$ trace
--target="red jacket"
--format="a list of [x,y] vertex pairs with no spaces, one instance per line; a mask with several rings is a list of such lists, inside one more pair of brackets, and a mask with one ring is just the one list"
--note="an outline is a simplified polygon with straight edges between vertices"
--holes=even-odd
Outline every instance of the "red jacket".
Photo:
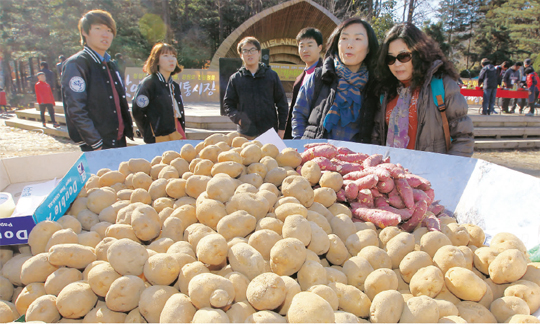
[[54,106],[55,102],[54,97],[51,89],[49,85],[45,82],[38,81],[35,85],[35,91],[37,99],[38,104],[53,104]]

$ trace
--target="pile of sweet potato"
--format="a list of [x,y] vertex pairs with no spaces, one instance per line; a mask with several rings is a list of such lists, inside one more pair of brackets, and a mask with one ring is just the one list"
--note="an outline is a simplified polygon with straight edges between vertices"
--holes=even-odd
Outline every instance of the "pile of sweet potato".
[[361,153],[356,153],[347,148],[334,146],[328,143],[314,143],[305,145],[306,150],[302,154],[302,165],[316,163],[322,172],[338,172],[343,178],[342,188],[337,193],[337,200],[344,203],[348,203],[355,219],[373,223],[380,228],[384,228],[388,226],[398,226],[403,230],[411,232],[420,224],[431,230],[440,231],[440,222],[437,216],[443,215],[444,207],[434,200],[435,194],[430,182],[422,177],[411,173],[401,165],[391,163],[389,157],[385,158],[379,154],[368,155]]

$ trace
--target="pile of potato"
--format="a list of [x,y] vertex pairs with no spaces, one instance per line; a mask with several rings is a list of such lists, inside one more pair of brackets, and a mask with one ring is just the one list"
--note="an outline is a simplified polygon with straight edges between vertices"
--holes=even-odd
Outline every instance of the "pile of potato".
[[298,152],[289,148],[279,152],[275,146],[247,140],[236,133],[225,135],[214,134],[196,146],[185,144],[180,152],[168,151],[152,160],[134,159],[121,163],[117,171],[101,170],[91,177],[67,213],[56,222],[46,221],[37,224],[29,236],[29,246],[0,248],[0,322],[10,322],[25,314],[27,321],[62,322],[166,322],[219,323],[223,322],[272,323],[334,322],[341,323],[380,322],[540,322],[531,314],[540,308],[540,263],[530,263],[525,245],[513,234],[499,233],[485,246],[485,234],[477,225],[459,224],[451,217],[441,216],[441,232],[418,226],[411,234],[391,225],[380,230],[370,222],[353,222],[351,209],[335,200],[343,184],[342,176],[336,172],[322,172],[315,163],[296,171],[303,159]]

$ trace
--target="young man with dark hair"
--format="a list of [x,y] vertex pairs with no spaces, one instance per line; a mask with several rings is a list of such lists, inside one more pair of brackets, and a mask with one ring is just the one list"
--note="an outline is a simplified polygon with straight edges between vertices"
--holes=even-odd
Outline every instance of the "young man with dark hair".
[[89,151],[121,147],[126,147],[126,137],[133,139],[132,121],[121,77],[115,65],[110,60],[110,56],[107,52],[116,34],[116,24],[109,12],[99,10],[92,10],[83,15],[78,24],[83,50],[72,56],[65,62],[62,73],[63,100],[69,136],[76,143],[80,145],[82,151]]
[[481,64],[483,67],[480,72],[478,82],[478,86],[482,86],[484,83],[483,96],[483,100],[482,107],[483,105],[482,115],[497,114],[494,109],[495,102],[498,83],[498,75],[497,70],[490,60],[486,58],[481,60]]
[[238,43],[237,51],[243,62],[243,66],[230,77],[224,98],[224,108],[227,115],[237,126],[237,131],[246,138],[252,139],[262,134],[271,128],[275,129],[280,137],[284,136],[288,105],[285,92],[277,73],[260,61],[261,55],[261,45],[255,37],[246,37]]
[[301,30],[298,34],[296,38],[299,54],[301,59],[305,64],[304,72],[297,77],[293,86],[292,100],[289,108],[287,122],[285,132],[284,139],[292,139],[292,127],[291,125],[292,113],[300,88],[317,67],[321,67],[323,63],[320,54],[323,48],[323,38],[322,33],[317,29],[312,27],[308,27]]
[[[505,88],[512,90],[516,90],[519,83],[519,67],[521,66],[521,62],[517,62],[512,65],[505,73],[503,79],[503,84]],[[517,100],[513,98],[513,103],[512,110],[509,111],[510,98],[503,98],[502,104],[502,108],[503,112],[508,113],[514,113],[515,111]]]

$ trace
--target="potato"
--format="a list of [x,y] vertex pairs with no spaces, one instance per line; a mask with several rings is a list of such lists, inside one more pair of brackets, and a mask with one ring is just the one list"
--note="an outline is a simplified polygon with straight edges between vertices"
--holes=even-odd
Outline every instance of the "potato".
[[19,295],[17,297],[15,303],[16,309],[19,314],[25,314],[27,309],[33,301],[37,299],[38,297],[46,295],[46,291],[45,291],[43,283],[31,283],[23,288]]
[[135,234],[140,240],[145,241],[149,241],[155,238],[159,235],[161,228],[161,222],[159,218],[158,213],[153,207],[149,206],[138,206],[133,212],[131,218],[131,224],[133,228]]
[[219,153],[221,153],[221,149],[218,147],[214,145],[209,145],[205,147],[199,152],[199,154],[200,158],[209,160],[214,163],[216,164]]
[[[77,234],[81,232],[82,228],[82,226],[80,222],[74,217],[66,214],[58,219],[57,222],[65,229],[70,228]],[[113,219],[116,219],[116,215],[115,218]]]
[[203,192],[206,190],[207,183],[209,182],[211,178],[207,176],[199,175],[194,175],[188,178],[186,184],[186,191],[187,195],[191,197],[196,198]]
[[280,167],[272,168],[272,169],[267,166],[268,171],[264,179],[264,182],[273,184],[276,186],[281,186],[282,183],[287,176],[287,172],[284,168]]
[[472,272],[471,270],[459,267],[455,267],[448,270],[445,275],[445,284],[449,291],[462,300],[475,301],[480,301],[486,292],[486,283]]
[[337,269],[333,267],[330,267],[330,266],[329,262],[325,259],[321,259],[321,264],[325,267],[328,283],[338,282],[343,284],[347,284],[347,277],[343,271],[340,271],[343,269]]
[[47,244],[52,235],[57,231],[62,230],[62,227],[59,223],[50,221],[44,221],[37,223],[30,233],[28,239],[28,244],[30,245],[33,256],[43,252],[49,252],[46,249]]
[[13,284],[6,278],[2,276],[0,276],[0,300],[5,300],[7,301],[12,299],[14,288]]
[[225,239],[222,235],[218,234],[210,234],[202,238],[197,245],[196,252],[198,260],[206,264],[213,265],[217,265],[221,264],[226,261],[228,249],[227,243]]
[[488,269],[490,278],[495,284],[500,284],[513,282],[523,277],[527,270],[527,261],[522,252],[516,249],[510,249],[500,253],[489,265]]
[[438,322],[439,323],[468,323],[462,318],[463,317],[451,315],[453,316],[445,316],[440,318]]
[[459,312],[456,306],[451,302],[445,300],[435,299],[435,301],[437,304],[439,311],[439,316],[440,318],[448,316],[458,316]]
[[335,322],[334,312],[330,304],[325,299],[314,293],[310,292],[300,292],[293,297],[287,317],[289,323],[331,323]]
[[328,251],[326,255],[327,260],[334,265],[342,265],[350,256],[350,255],[344,243],[338,236],[334,234],[328,235],[330,242],[330,246]]
[[382,244],[382,246],[381,247],[385,249],[387,244],[390,240],[396,236],[401,233],[401,231],[398,227],[394,226],[389,226],[379,231],[379,238]]
[[529,315],[517,314],[508,318],[505,322],[506,323],[540,323],[540,320],[536,317],[532,315]]
[[105,297],[108,291],[111,284],[117,279],[121,277],[108,262],[104,262],[104,263],[97,265],[91,269],[88,273],[88,282],[90,286],[96,295],[103,297]]
[[[88,194],[87,207],[89,210],[96,214],[98,214],[105,208],[112,205],[117,200],[116,193],[112,191],[107,190],[103,188],[94,190]],[[83,226],[84,229],[84,223]]]
[[398,284],[398,280],[396,274],[390,269],[382,268],[372,271],[366,278],[364,282],[364,290],[367,296],[372,300],[379,292],[387,290],[397,290]]
[[441,229],[443,233],[449,237],[453,245],[458,246],[465,246],[469,244],[470,238],[467,229],[463,226],[459,224],[455,223],[451,223],[446,225],[441,224]]
[[198,222],[198,220],[196,216],[196,209],[194,206],[190,205],[184,205],[182,206],[177,208],[171,213],[170,217],[174,217],[179,219],[183,222],[182,223],[186,228],[191,225]]
[[412,277],[410,281],[410,290],[413,296],[417,297],[420,296],[426,296],[434,298],[440,293],[445,283],[443,274],[441,270],[435,266],[430,265],[426,267],[420,268]]
[[178,290],[172,287],[168,286],[158,285],[147,287],[141,294],[139,304],[139,312],[143,315],[147,322],[151,323],[155,323],[159,322],[160,315],[167,301],[170,297],[178,292]]
[[50,295],[44,295],[34,300],[29,306],[26,312],[25,321],[29,322],[34,321],[41,321],[50,323],[57,322],[61,317],[57,309],[56,304],[56,296]]
[[314,192],[308,180],[300,176],[296,175],[297,176],[290,176],[284,179],[282,185],[282,192],[284,196],[289,197],[294,197],[298,199],[303,206],[308,207],[312,205],[314,201]]
[[77,216],[77,219],[81,224],[83,230],[89,230],[89,229],[100,221],[99,218],[98,214],[95,213],[87,209],[83,209]]
[[370,309],[370,321],[373,323],[397,323],[401,316],[404,306],[404,301],[402,296],[399,292],[391,290],[386,290],[388,291],[383,291],[376,295],[373,300]]
[[304,217],[307,217],[308,211],[303,205],[295,203],[286,203],[279,205],[275,210],[275,212],[276,218],[282,221],[285,221],[286,217],[292,215],[300,215]]
[[96,260],[96,257],[94,248],[89,247],[77,244],[59,244],[54,246],[50,249],[48,259],[50,264],[57,267],[64,266],[80,269],[84,268],[90,263]]
[[[371,245],[367,245],[358,252],[357,255],[367,260],[374,269],[385,268],[392,268],[392,262],[386,251],[376,246]],[[362,230],[358,232],[363,232],[367,230]],[[375,231],[367,229],[373,231],[377,235]]]
[[263,256],[264,260],[270,260],[270,252],[275,243],[282,239],[281,235],[280,235],[274,231],[267,229],[260,229],[255,232],[249,237],[248,244],[253,247]]
[[471,244],[477,247],[481,247],[484,243],[485,239],[485,234],[481,227],[478,226],[473,224],[462,224],[462,225],[467,231],[469,235],[470,240],[469,244]]
[[129,171],[132,173],[143,172],[149,175],[150,174],[151,164],[150,162],[142,158],[133,158],[128,161],[128,163]]
[[282,229],[282,234],[283,238],[295,238],[301,241],[306,247],[311,240],[311,226],[308,220],[300,215],[289,215],[285,220]]
[[243,274],[251,280],[260,274],[263,273],[265,268],[264,259],[260,253],[257,250],[246,243],[239,243],[229,248],[228,253],[229,264],[230,264],[233,270],[239,272]]
[[102,240],[101,235],[94,231],[90,231],[88,232],[82,233],[78,235],[78,240],[80,245],[82,245],[90,247],[95,248],[100,241]]
[[525,274],[521,279],[523,280],[527,280],[535,283],[540,286],[540,263],[529,263],[527,266],[527,270]]
[[206,225],[215,230],[219,221],[228,214],[223,203],[219,201],[210,199],[205,199],[196,208],[196,216],[200,223]]
[[431,257],[426,252],[422,251],[412,251],[406,255],[400,263],[399,268],[402,275],[403,280],[408,283],[410,282],[414,274],[420,269],[429,266],[433,264]]
[[391,239],[386,243],[386,250],[392,261],[392,268],[396,269],[399,268],[400,263],[407,254],[414,251],[415,245],[415,240],[413,234],[403,232],[397,235]]
[[[329,221],[332,228],[332,232],[340,238],[344,242],[346,242],[348,238],[356,233],[356,228],[353,223],[351,218],[344,214],[338,214]],[[355,239],[353,238],[349,246],[353,247],[353,243],[354,243]],[[356,248],[352,248],[353,251]],[[355,247],[358,248],[359,246]]]
[[92,290],[89,284],[84,282],[75,282],[67,285],[59,294],[56,300],[56,304],[59,312],[64,318],[76,319],[84,316],[93,308],[96,303],[98,298]]
[[359,289],[355,287],[350,285],[346,285],[338,282],[334,282],[327,285],[335,291],[338,297],[339,303],[339,309],[344,311],[349,312],[359,317],[365,318],[369,317],[371,304],[371,300]]
[[540,287],[533,282],[525,280],[519,280],[509,285],[504,291],[504,297],[513,296],[518,297],[524,300],[528,304],[531,314],[535,313],[540,307]]
[[421,237],[420,244],[421,251],[427,252],[432,259],[436,252],[443,246],[452,245],[451,240],[444,234],[440,232],[436,231],[432,231],[425,234]]
[[[368,246],[372,246],[378,248],[379,242],[376,231],[369,229],[359,231],[350,235],[346,239],[345,244],[348,250],[351,255],[356,255],[363,249]],[[334,229],[336,225],[335,219],[342,220],[340,219],[345,219],[345,223],[349,223],[351,220],[347,216],[342,215],[338,215],[333,219],[331,223]],[[381,250],[385,255],[389,258],[386,252]],[[355,228],[351,230],[357,230]],[[341,218],[340,216],[345,216]]]
[[79,270],[72,268],[60,268],[48,276],[45,282],[44,286],[46,294],[53,295],[57,296],[64,287],[73,282],[82,280],[82,274]]
[[200,175],[211,176],[211,171],[213,167],[214,163],[211,161],[207,159],[203,159],[198,163],[197,164],[193,172],[195,176],[196,175]]
[[206,307],[200,309],[196,311],[191,322],[192,323],[228,323],[229,319],[224,311],[220,309],[215,309]]
[[27,285],[31,283],[38,282],[44,283],[49,275],[59,268],[49,263],[48,258],[48,253],[41,253],[36,255],[25,261],[21,268],[20,276],[21,284]]
[[121,275],[133,275],[137,276],[142,274],[144,265],[149,257],[146,249],[143,245],[126,238],[118,240],[109,246],[107,253],[108,260],[113,268]]
[[314,190],[314,201],[317,202],[321,203],[324,207],[329,207],[335,203],[337,198],[336,193],[333,189],[329,188],[319,188]]
[[268,156],[263,156],[259,162],[265,166],[267,170],[267,172],[275,168],[277,168],[279,167],[277,162],[275,159],[275,158]]
[[303,242],[295,238],[286,238],[279,241],[272,247],[270,254],[270,265],[273,272],[279,275],[291,275],[299,271],[305,260],[307,254],[305,246]]
[[120,323],[124,322],[127,316],[125,313],[115,312],[109,309],[104,303],[100,301],[92,310],[88,312],[88,314],[84,317],[83,322],[92,323],[102,323],[107,322],[116,323]]
[[530,315],[530,311],[529,307],[526,302],[522,299],[517,297],[511,296],[499,298],[493,301],[490,307],[490,310],[497,320],[497,322],[502,323],[508,318],[516,314]]
[[131,204],[138,202],[143,204],[150,205],[152,201],[152,199],[150,195],[145,189],[141,188],[136,188],[132,193],[130,197],[130,200]]
[[353,314],[348,312],[340,311],[336,311],[334,312],[335,316],[335,319],[336,323],[367,323],[369,322],[359,318]]
[[339,173],[335,172],[325,172],[321,177],[319,181],[320,186],[330,188],[337,192],[340,190],[343,184],[343,178]]
[[193,305],[190,298],[184,294],[180,293],[175,293],[167,300],[160,315],[159,323],[190,323],[192,320],[197,310]]
[[318,285],[326,285],[328,282],[326,275],[326,270],[319,262],[315,261],[306,260],[298,272],[297,279],[303,291],[308,290],[311,286]]
[[246,293],[247,299],[254,308],[258,310],[273,310],[282,304],[285,299],[287,293],[285,283],[282,278],[275,274],[270,272],[271,273],[264,273],[254,278],[248,285]]
[[244,210],[249,214],[255,217],[259,220],[265,217],[270,207],[267,200],[263,197],[252,193],[238,193],[233,196],[226,206],[226,211],[229,215],[238,210]]
[[468,263],[462,251],[456,246],[449,245],[442,247],[437,251],[433,257],[433,263],[445,274],[451,267],[456,267],[468,268]]
[[493,314],[485,307],[477,303],[469,301],[462,301],[456,304],[456,306],[458,309],[460,317],[461,317],[469,323],[496,323],[497,321]]
[[153,285],[169,285],[173,283],[178,277],[181,268],[177,261],[175,257],[169,254],[165,253],[157,253],[157,254],[150,256],[146,262],[143,269],[144,277]]
[[244,301],[248,300],[246,294],[247,288],[250,282],[250,280],[243,274],[242,273],[233,271],[225,275],[224,277],[232,282],[235,292],[235,301],[237,302]]
[[[340,203],[336,203],[329,207],[328,206],[328,211],[334,216],[336,216],[340,214],[343,214],[349,216],[351,219],[352,217],[352,213],[350,209],[344,205]],[[329,220],[330,222],[331,218],[331,216]]]
[[527,249],[523,243],[518,237],[513,234],[509,233],[503,233],[505,232],[496,234],[491,240],[490,246],[502,252],[509,249],[517,249],[523,253],[526,258],[527,255]]
[[439,313],[438,309],[437,304],[434,300],[426,296],[421,296],[417,297],[414,297],[408,300],[404,305],[400,320],[400,323],[431,323],[438,322],[439,317]]
[[216,232],[209,227],[205,225],[199,223],[195,223],[187,227],[185,231],[184,232],[184,239],[189,242],[192,246],[194,250],[196,250],[198,242],[205,236],[212,234],[216,234],[214,233]]
[[10,302],[2,300],[0,300],[0,320],[2,323],[6,323],[14,321],[20,317],[19,313],[18,313],[14,304]]
[[324,254],[329,250],[330,246],[330,241],[326,232],[318,225],[314,222],[308,221],[311,228],[311,237],[309,245],[306,247],[311,251],[313,251],[316,255],[320,255]]
[[301,171],[301,175],[309,181],[312,186],[316,185],[319,181],[322,175],[320,168],[317,163],[316,163],[312,161],[307,161],[302,167]]
[[353,256],[343,263],[343,272],[347,277],[347,284],[354,286],[359,289],[364,291],[364,283],[368,275],[374,271],[373,267],[371,265],[367,260],[360,256]]
[[186,264],[182,267],[177,281],[175,287],[179,289],[183,294],[188,294],[188,289],[190,280],[197,275],[203,273],[208,273],[210,272],[206,266],[202,262],[197,261],[191,262]]
[[112,237],[118,239],[126,238],[136,242],[140,242],[140,241],[135,234],[132,227],[130,225],[124,224],[113,224],[108,227],[105,232],[106,237]]
[[139,298],[143,290],[146,288],[143,280],[136,276],[128,275],[120,277],[113,281],[105,297],[105,301],[108,308],[113,311],[120,312],[126,312],[130,311],[138,306]]
[[194,147],[190,144],[184,144],[181,149],[180,154],[182,158],[188,162],[191,162],[197,155],[197,153]]
[[235,296],[235,291],[231,281],[223,277],[209,273],[202,273],[193,277],[189,283],[188,289],[190,298],[193,305],[199,309],[206,307],[224,308],[232,304]]

